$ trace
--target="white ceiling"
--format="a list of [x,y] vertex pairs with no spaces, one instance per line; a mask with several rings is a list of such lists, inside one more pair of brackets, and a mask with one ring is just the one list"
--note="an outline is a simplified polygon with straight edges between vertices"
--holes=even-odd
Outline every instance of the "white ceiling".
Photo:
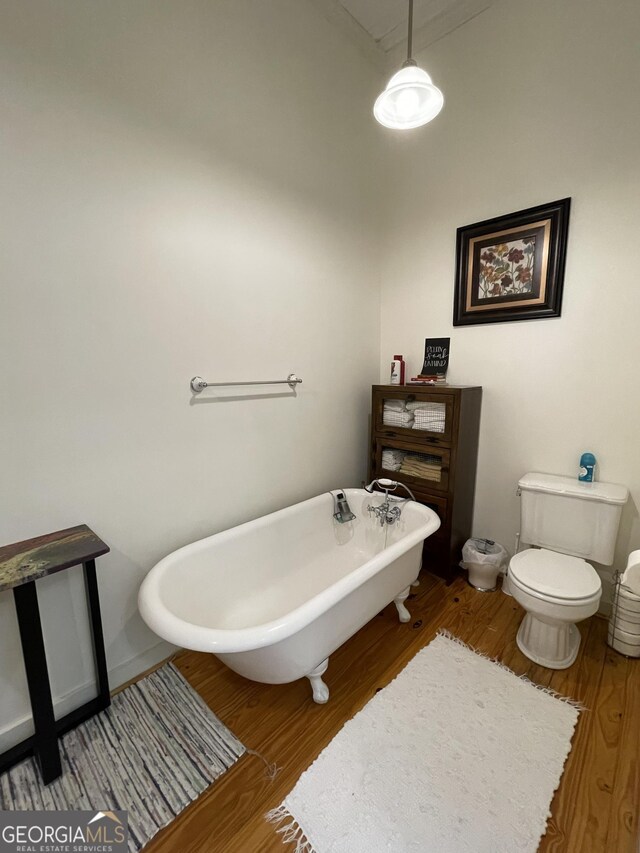
[[[406,56],[407,24],[408,18],[408,0],[313,0],[327,18],[346,32],[349,36],[379,68],[384,69],[400,64]],[[491,5],[492,0],[414,0],[414,54],[473,18]]]

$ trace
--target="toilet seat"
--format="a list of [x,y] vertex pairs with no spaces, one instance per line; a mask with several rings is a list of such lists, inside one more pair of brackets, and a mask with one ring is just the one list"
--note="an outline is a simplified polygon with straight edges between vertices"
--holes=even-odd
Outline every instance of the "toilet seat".
[[583,559],[543,549],[531,548],[517,554],[510,560],[509,571],[510,582],[514,583],[524,591],[537,598],[566,605],[581,604],[600,597],[601,593],[601,580],[594,568]]

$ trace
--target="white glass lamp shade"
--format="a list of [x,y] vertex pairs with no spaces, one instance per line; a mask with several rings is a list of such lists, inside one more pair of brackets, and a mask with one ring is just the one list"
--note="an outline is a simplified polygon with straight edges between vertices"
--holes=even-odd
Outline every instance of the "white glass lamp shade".
[[428,74],[416,65],[407,65],[392,76],[387,85],[374,104],[374,116],[379,123],[392,129],[410,129],[426,124],[438,115],[444,104],[443,94],[432,82]]

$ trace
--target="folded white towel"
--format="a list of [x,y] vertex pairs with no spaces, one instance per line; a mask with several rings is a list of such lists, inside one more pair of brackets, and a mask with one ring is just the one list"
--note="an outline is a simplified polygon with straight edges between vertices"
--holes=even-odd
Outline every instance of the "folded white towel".
[[429,409],[421,408],[414,410],[414,428],[436,432],[444,432],[445,426],[445,409],[444,404],[436,404],[442,408],[436,409]]
[[389,425],[394,425],[409,428],[413,426],[414,421],[413,414],[406,412],[385,411],[383,413],[383,423]]
[[414,412],[408,413],[413,415],[416,419],[425,420],[430,420],[445,421],[445,415],[444,411],[442,412],[419,410],[415,410]]
[[416,401],[406,403],[406,409],[409,411],[430,411],[445,414],[445,403],[433,402]]
[[[440,416],[441,415],[426,413],[428,414],[422,414],[419,410],[412,414],[413,416],[416,422],[427,422],[444,423],[445,421],[444,415]],[[406,413],[411,414],[413,413]]]
[[404,400],[386,399],[384,402],[384,409],[388,410],[399,411],[403,412],[408,410]]
[[413,416],[413,412],[409,412],[404,408],[399,408],[391,406],[384,405],[383,410],[385,412],[396,414],[400,414]]

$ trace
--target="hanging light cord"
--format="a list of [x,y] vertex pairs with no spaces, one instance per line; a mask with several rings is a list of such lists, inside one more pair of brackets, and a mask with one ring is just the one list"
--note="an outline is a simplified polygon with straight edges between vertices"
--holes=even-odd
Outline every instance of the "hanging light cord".
[[413,0],[409,0],[408,23],[407,53],[407,58],[401,67],[414,66],[418,63],[412,58],[412,43],[413,21]]

